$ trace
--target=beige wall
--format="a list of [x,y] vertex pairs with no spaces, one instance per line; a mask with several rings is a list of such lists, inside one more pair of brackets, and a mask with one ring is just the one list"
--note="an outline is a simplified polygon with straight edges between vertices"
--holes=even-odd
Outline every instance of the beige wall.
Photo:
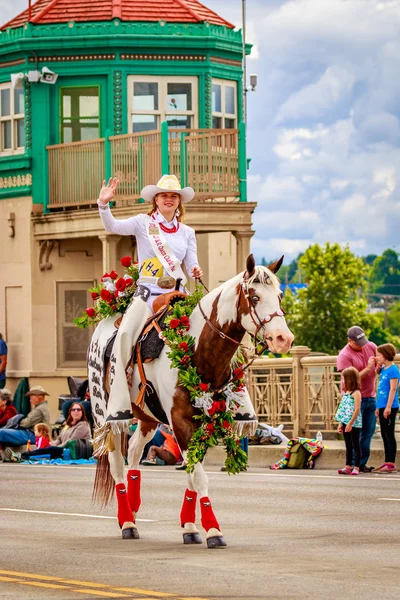
[[210,290],[220,285],[237,274],[236,263],[236,246],[237,248],[236,238],[229,232],[218,232],[214,233],[196,233],[199,263],[204,272],[204,282]]
[[[8,365],[7,370],[18,369],[30,369],[32,364],[31,339],[32,308],[30,251],[31,237],[31,212],[32,200],[30,196],[21,198],[5,199],[0,202],[0,329],[8,345]],[[9,237],[9,229],[8,216],[11,212],[15,214],[14,229],[15,237]]]

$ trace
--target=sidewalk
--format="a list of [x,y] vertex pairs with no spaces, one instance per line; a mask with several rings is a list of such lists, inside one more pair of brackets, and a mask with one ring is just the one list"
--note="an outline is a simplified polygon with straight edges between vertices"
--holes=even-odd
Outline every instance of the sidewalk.
[[[268,468],[282,458],[284,452],[285,444],[267,446],[261,445],[249,446],[249,467]],[[344,442],[335,440],[329,440],[323,443],[325,447],[323,452],[317,459],[315,465],[315,469],[337,469],[342,467],[345,463],[345,447]],[[210,449],[207,453],[205,464],[207,466],[223,466],[225,459],[225,452],[223,446],[219,446]],[[368,463],[371,466],[376,467],[382,464],[384,461],[383,442],[379,440],[373,440],[371,446],[371,454]]]

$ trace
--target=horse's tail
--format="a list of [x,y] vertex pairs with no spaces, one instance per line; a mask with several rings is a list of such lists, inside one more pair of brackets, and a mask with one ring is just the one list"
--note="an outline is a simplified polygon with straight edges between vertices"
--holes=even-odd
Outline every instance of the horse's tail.
[[[97,457],[97,464],[92,496],[92,501],[95,503],[99,503],[103,508],[107,506],[112,499],[114,494],[115,483],[111,473],[108,452],[115,450],[111,446],[110,449]],[[128,437],[126,434],[121,434],[121,452],[125,458],[127,450]],[[111,433],[110,438],[110,442],[113,443],[113,437]]]
[[92,496],[92,501],[95,503],[99,503],[103,508],[107,506],[113,497],[114,489],[114,481],[111,474],[108,454],[104,454],[98,458]]

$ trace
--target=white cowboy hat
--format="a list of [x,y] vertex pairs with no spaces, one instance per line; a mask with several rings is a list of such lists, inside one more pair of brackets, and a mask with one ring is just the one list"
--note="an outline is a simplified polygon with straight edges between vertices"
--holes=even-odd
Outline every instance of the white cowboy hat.
[[181,197],[181,202],[186,203],[192,200],[195,194],[194,190],[190,187],[181,188],[179,181],[175,175],[164,175],[156,185],[151,185],[145,186],[141,192],[141,196],[145,201],[150,202],[152,201],[156,194],[164,192],[177,192]]

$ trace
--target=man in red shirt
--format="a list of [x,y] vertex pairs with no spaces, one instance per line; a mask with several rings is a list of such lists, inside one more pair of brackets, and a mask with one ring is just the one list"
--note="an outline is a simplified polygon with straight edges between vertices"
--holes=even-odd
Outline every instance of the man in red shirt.
[[361,389],[362,403],[361,407],[362,419],[362,427],[360,439],[361,453],[360,471],[365,472],[371,472],[373,467],[366,466],[370,455],[370,446],[372,437],[375,431],[376,423],[376,380],[375,367],[376,345],[368,340],[362,328],[357,326],[353,326],[347,331],[348,343],[340,352],[337,359],[337,370],[341,372],[346,368],[353,367],[359,371],[361,378]]

